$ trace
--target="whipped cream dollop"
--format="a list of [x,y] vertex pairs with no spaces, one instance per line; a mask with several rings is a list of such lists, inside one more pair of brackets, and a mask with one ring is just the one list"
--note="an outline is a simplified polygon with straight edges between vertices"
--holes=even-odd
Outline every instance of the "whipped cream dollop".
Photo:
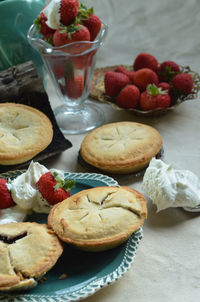
[[35,212],[42,213],[49,213],[52,206],[48,204],[46,200],[42,196],[36,187],[36,184],[42,175],[50,171],[53,172],[57,172],[59,178],[64,179],[64,172],[56,169],[52,169],[48,170],[45,166],[42,165],[37,162],[32,161],[28,167],[27,171],[15,178],[12,182],[7,185],[11,193],[14,202],[22,209],[26,211],[30,211],[31,210]]
[[180,170],[174,169],[172,165],[166,164],[161,160],[153,158],[150,163],[144,175],[143,180],[142,188],[144,192],[152,201],[157,207],[157,212],[158,212],[169,207],[194,207],[200,204],[200,180],[195,174],[188,170]]
[[28,168],[27,171],[17,177],[8,185],[8,189],[10,190],[12,197],[15,203],[23,209],[28,210],[33,209],[34,205],[36,201],[36,196],[38,191],[36,188],[36,184],[40,177],[47,172],[49,172],[47,168],[38,163],[31,162],[31,163]]
[[57,29],[60,27],[60,0],[51,0],[42,11],[47,18],[46,24],[51,28],[56,30]]
[[38,163],[32,161],[26,171],[11,181],[10,179],[8,183],[7,182],[7,186],[16,205],[9,208],[0,210],[0,224],[4,224],[7,223],[24,221],[28,215],[32,214],[32,212],[43,213],[48,214],[52,207],[42,196],[40,192],[36,189],[36,184],[42,175],[48,172],[56,172],[61,179],[64,180],[64,172],[60,170],[54,169],[49,170],[44,166]]
[[29,211],[21,208],[17,205],[6,209],[0,210],[0,224],[4,224],[14,222],[19,222],[24,221],[26,217],[29,213]]

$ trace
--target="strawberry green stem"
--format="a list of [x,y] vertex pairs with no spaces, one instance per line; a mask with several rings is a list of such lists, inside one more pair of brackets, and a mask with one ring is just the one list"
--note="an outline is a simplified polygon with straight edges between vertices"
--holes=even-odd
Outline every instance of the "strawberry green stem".
[[54,178],[57,182],[57,183],[54,187],[54,189],[55,191],[59,189],[59,188],[63,188],[66,192],[73,188],[75,185],[75,180],[65,179],[64,180],[60,178],[59,177],[57,172],[53,172],[52,174]]
[[158,87],[154,84],[149,84],[146,89],[147,93],[153,96],[164,95],[168,93],[168,91],[166,90],[161,89],[163,88]]
[[88,9],[86,5],[82,3],[80,3],[79,6],[78,13],[75,19],[75,23],[74,21],[75,24],[82,23],[89,18],[90,15],[94,13],[94,11],[93,7],[92,7]]

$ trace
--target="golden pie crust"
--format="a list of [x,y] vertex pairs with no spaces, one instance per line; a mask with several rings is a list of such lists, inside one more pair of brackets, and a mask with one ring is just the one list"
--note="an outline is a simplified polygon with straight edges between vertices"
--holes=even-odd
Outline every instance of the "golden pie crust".
[[144,124],[132,122],[117,122],[104,125],[90,132],[83,140],[80,149],[80,154],[85,162],[99,169],[109,173],[125,174],[127,173],[136,172],[146,167],[152,158],[158,154],[162,145],[162,139],[160,133],[152,127]]
[[60,239],[81,249],[91,251],[101,251],[109,249],[121,244],[129,238],[139,227],[143,225],[144,221],[147,216],[147,210],[146,201],[143,195],[136,190],[126,187],[96,187],[91,189],[81,191],[58,204],[53,207],[48,217],[48,224],[53,229]]
[[51,143],[53,136],[53,130],[51,122],[45,114],[38,110],[32,107],[21,104],[11,103],[1,103],[0,106],[0,165],[12,165],[24,162],[32,158],[43,150]]
[[0,225],[0,291],[6,291],[31,288],[37,285],[37,279],[39,278],[52,268],[62,253],[63,249],[62,245],[54,232],[47,227],[47,225],[27,222],[21,222],[19,223],[12,223]]

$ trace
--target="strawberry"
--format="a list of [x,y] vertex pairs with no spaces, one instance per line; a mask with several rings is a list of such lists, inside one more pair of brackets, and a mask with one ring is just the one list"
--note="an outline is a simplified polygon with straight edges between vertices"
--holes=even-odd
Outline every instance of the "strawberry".
[[56,78],[60,79],[61,78],[65,76],[65,70],[62,68],[64,67],[57,64],[54,64],[53,68]]
[[167,92],[162,90],[162,89],[153,84],[149,84],[147,87],[146,91],[141,94],[140,101],[140,105],[141,109],[146,111],[148,110],[152,110],[158,108],[166,108],[170,106],[171,99]]
[[46,24],[47,18],[42,11],[41,11],[40,15],[34,20],[34,23],[37,27],[40,33],[44,36],[44,40],[45,40],[50,43],[52,42],[52,38],[55,31],[56,30],[52,29]]
[[78,0],[60,0],[60,20],[62,24],[67,26],[71,24],[74,20],[76,17],[78,13],[79,4]]
[[116,72],[120,72],[126,75],[130,78],[131,81],[133,81],[133,76],[135,72],[133,70],[129,70],[122,66],[117,66],[119,67],[116,67],[114,71]]
[[130,80],[127,75],[126,75],[122,73],[109,71],[105,73],[104,81],[105,91],[106,94],[112,97],[116,96],[120,91],[120,90],[128,84],[130,84]]
[[70,98],[74,99],[78,98],[82,95],[84,87],[84,80],[82,75],[80,75],[73,78],[72,79],[68,78],[66,82],[66,86],[67,96]]
[[160,82],[171,82],[176,75],[180,73],[180,69],[178,65],[175,62],[171,61],[166,61],[162,63],[161,63],[158,70],[158,74],[159,76]]
[[89,31],[84,25],[80,24],[75,24],[77,25],[72,24],[67,27],[65,27],[61,29],[57,29],[54,34],[53,37],[53,42],[54,46],[60,46],[74,42],[81,41],[90,41],[90,35]]
[[118,95],[116,99],[117,104],[122,107],[125,108],[137,108],[139,102],[140,96],[140,92],[138,88],[134,85],[128,85],[123,88],[122,89]]
[[169,92],[167,93],[169,93],[171,89],[171,85],[170,87],[169,83],[165,82],[162,82],[157,85],[158,88],[162,88],[162,90],[165,90]]
[[171,99],[170,106],[174,105],[174,104],[176,101],[177,97],[173,90],[174,90],[172,86],[173,85],[168,84],[170,83],[164,82],[162,82],[158,84],[157,87],[160,88],[168,93]]
[[101,27],[101,21],[97,15],[93,14],[91,14],[87,20],[83,21],[83,23],[88,29],[90,33],[91,39],[91,41],[94,41],[100,31]]
[[8,183],[5,179],[1,178],[0,179],[0,209],[4,209],[14,206],[15,204],[12,198],[11,194],[8,189],[6,184]]
[[44,174],[43,174],[40,178],[36,184],[36,186],[38,190],[41,194],[44,199],[46,199],[49,204],[52,205],[62,201],[70,196],[70,189],[74,186],[75,182],[76,181],[70,180],[63,180],[59,178],[57,173],[56,172],[50,173],[52,172],[48,172]]
[[146,53],[140,53],[135,59],[134,63],[133,64],[133,69],[136,71],[143,68],[147,68],[151,69],[156,72],[158,71],[159,64],[156,58],[150,54]]
[[172,83],[173,86],[177,92],[177,93],[187,95],[191,93],[193,88],[194,82],[193,84],[193,79],[191,75],[186,73],[180,73],[173,78]]
[[156,73],[152,70],[148,68],[143,68],[136,71],[133,76],[133,82],[140,90],[144,91],[146,88],[148,84],[153,84],[153,83],[157,85],[159,81],[158,82],[158,77]]
[[[72,59],[73,63],[76,69],[80,69],[80,70],[88,66],[90,66],[91,68],[93,61],[93,56],[95,55],[96,51],[97,50],[93,50],[93,51],[84,55],[79,56],[75,57],[75,55]],[[87,46],[88,45],[85,45],[85,51]]]

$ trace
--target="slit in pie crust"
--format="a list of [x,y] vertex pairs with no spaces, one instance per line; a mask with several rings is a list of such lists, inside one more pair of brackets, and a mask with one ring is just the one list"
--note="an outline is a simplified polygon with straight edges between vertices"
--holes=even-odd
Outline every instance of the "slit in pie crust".
[[62,245],[54,232],[47,227],[47,225],[27,222],[22,222],[18,223],[13,223],[0,225],[0,291],[22,290],[31,288],[37,285],[37,279],[44,275],[49,270],[52,268],[62,253],[63,249]]
[[153,157],[157,155],[161,149],[162,145],[162,139],[160,133],[154,128],[144,124],[132,122],[117,122],[104,125],[91,131],[83,140],[80,149],[80,154],[85,162],[101,170],[110,173],[123,174],[137,172],[145,168]]
[[91,251],[101,251],[109,249],[121,244],[129,238],[133,232],[134,232],[142,226],[147,215],[147,210],[146,201],[143,195],[136,190],[126,187],[98,187],[82,191],[77,193],[53,207],[48,217],[48,224],[53,229],[60,239],[81,249]]
[[22,163],[32,158],[43,150],[51,143],[53,136],[53,130],[51,122],[45,114],[38,110],[32,107],[26,105],[14,103],[1,103],[0,106],[0,165],[12,165]]

